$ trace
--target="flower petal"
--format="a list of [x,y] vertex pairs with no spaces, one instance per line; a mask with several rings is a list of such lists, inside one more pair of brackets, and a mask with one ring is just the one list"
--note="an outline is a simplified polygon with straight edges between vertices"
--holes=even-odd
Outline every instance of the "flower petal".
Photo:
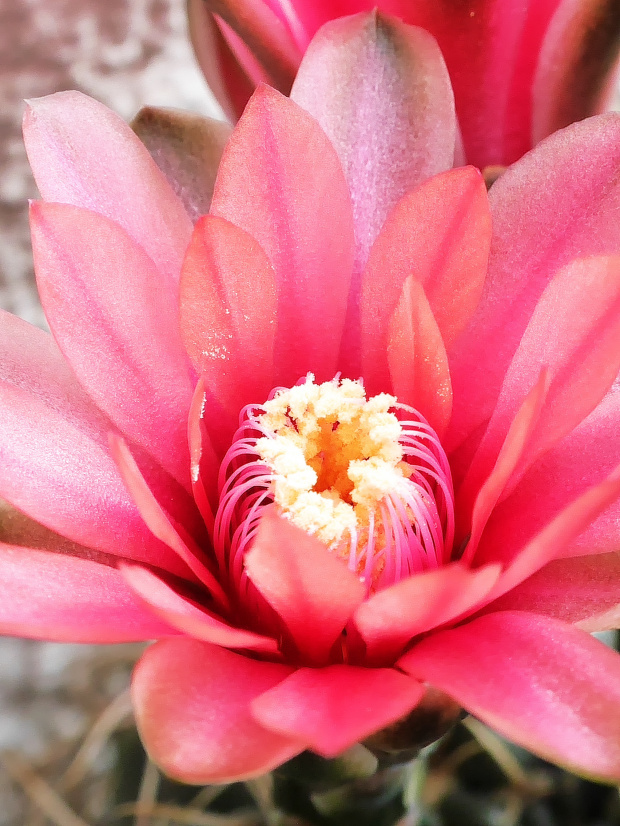
[[499,566],[493,565],[472,571],[456,563],[438,569],[414,575],[376,593],[358,607],[354,616],[354,621],[365,643],[368,662],[386,664],[394,661],[411,639],[417,635],[450,621],[475,607],[490,591],[499,576]]
[[617,629],[620,624],[620,554],[616,552],[593,556],[554,560],[488,606],[484,613],[511,610],[525,611],[555,618],[575,625],[589,632]]
[[191,388],[174,305],[165,291],[158,288],[161,276],[143,250],[115,223],[93,212],[68,205],[36,202],[31,207],[31,230],[38,285],[47,318],[58,342],[82,385],[122,431],[151,455],[180,482],[188,487],[187,413],[191,400]]
[[140,561],[146,561],[170,571],[181,572],[181,567],[167,547],[153,537],[127,493],[109,450],[107,436],[111,426],[83,391],[49,335],[8,313],[0,311],[0,456],[3,470],[0,476],[0,496],[33,519],[82,546]]
[[62,92],[30,101],[24,119],[24,139],[31,167],[43,199],[88,208],[120,224],[153,260],[165,279],[161,289],[178,282],[184,252],[191,234],[191,222],[184,209],[146,149],[123,120],[100,103],[78,92]]
[[138,113],[131,126],[151,155],[181,201],[193,222],[209,211],[218,166],[223,150],[232,130],[231,126],[224,122],[178,110],[144,106]]
[[392,389],[399,402],[412,406],[424,416],[439,436],[443,433],[450,419],[452,404],[452,392],[447,354],[440,331],[420,282],[410,275],[404,283],[400,299],[389,325],[388,342],[388,360]]
[[290,96],[316,118],[334,145],[342,163],[352,196],[357,248],[357,272],[361,272],[373,242],[392,208],[403,195],[430,177],[452,167],[456,136],[456,121],[450,80],[440,51],[434,39],[425,31],[405,25],[399,20],[376,11],[332,21],[323,27],[311,43],[303,59]]
[[145,640],[178,634],[173,627],[160,620],[137,599],[116,569],[98,561],[43,550],[0,544],[0,633],[38,639],[80,643],[114,643]]
[[252,718],[249,707],[253,699],[276,685],[289,675],[292,669],[282,665],[256,661],[210,644],[189,639],[162,640],[146,650],[133,673],[132,691],[138,729],[150,755],[167,773],[188,783],[223,783],[252,778],[269,771],[303,750],[304,744],[266,730]]
[[464,626],[429,637],[405,655],[398,665],[418,679],[427,681],[449,694],[469,711],[510,739],[547,759],[594,778],[617,782],[620,777],[620,656],[584,632],[552,619],[521,612],[503,612],[483,616]]
[[249,578],[285,622],[299,651],[313,663],[320,664],[325,662],[333,645],[337,641],[356,607],[361,603],[365,595],[365,587],[356,576],[319,541],[269,509],[262,518],[255,541],[245,559],[245,569]]
[[220,617],[205,609],[189,596],[184,596],[159,576],[145,568],[123,564],[120,568],[121,573],[133,591],[143,599],[155,614],[159,616],[167,623],[193,638],[228,648],[247,649],[273,655],[279,653],[276,640],[242,629],[231,626]]
[[459,444],[491,416],[505,374],[538,301],[553,275],[575,258],[616,253],[618,244],[617,214],[620,209],[620,180],[616,174],[620,161],[620,115],[608,114],[576,124],[551,136],[503,174],[489,192],[493,222],[493,238],[487,279],[481,301],[451,360],[454,406],[450,440],[446,442],[448,449]]
[[256,698],[251,705],[253,717],[266,727],[281,734],[306,742],[311,749],[328,758],[334,757],[371,734],[395,722],[414,708],[423,697],[425,690],[420,683],[392,669],[369,669],[345,665],[331,665],[324,668],[301,668],[275,687]]
[[238,425],[239,412],[247,403],[263,403],[274,385],[274,339],[276,335],[277,298],[274,272],[262,249],[252,236],[225,220],[212,216],[206,216],[197,223],[185,260],[181,282],[180,313],[182,334],[186,349],[195,368],[204,382],[208,405],[222,411],[208,416],[207,423],[224,432],[220,439],[221,444],[227,444]]
[[351,203],[345,178],[333,147],[314,119],[295,104],[267,87],[261,87],[253,96],[223,155],[212,204],[212,213],[230,221],[253,236],[261,246],[275,270],[279,296],[279,310],[275,362],[282,367],[277,382],[289,387],[311,370],[319,381],[331,380],[335,374],[346,309],[352,264],[353,244]]
[[389,376],[385,354],[390,320],[400,298],[404,282],[411,275],[422,284],[448,351],[476,308],[484,282],[491,235],[491,221],[485,185],[478,170],[466,166],[438,175],[403,197],[387,219],[371,251],[368,263],[362,278],[361,314],[362,344],[362,365],[367,388],[371,394],[385,389]]

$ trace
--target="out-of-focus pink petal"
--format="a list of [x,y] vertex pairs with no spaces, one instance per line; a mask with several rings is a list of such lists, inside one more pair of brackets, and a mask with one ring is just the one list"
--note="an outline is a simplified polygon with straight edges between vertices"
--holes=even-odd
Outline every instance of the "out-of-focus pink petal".
[[0,544],[0,632],[4,634],[66,642],[113,643],[143,640],[178,634],[173,627],[159,619],[136,598],[117,570],[108,564],[64,554],[18,546]]
[[305,744],[264,729],[250,714],[250,703],[256,697],[278,684],[290,674],[292,669],[283,665],[256,661],[210,644],[189,639],[162,640],[147,650],[133,672],[132,693],[138,727],[150,755],[167,773],[188,783],[223,783],[255,777],[272,769],[302,751]]
[[413,637],[447,622],[471,610],[488,594],[498,578],[500,567],[493,565],[472,571],[456,563],[431,571],[427,571],[408,578],[376,593],[358,607],[354,616],[354,621],[366,644],[368,661],[372,663],[387,664],[394,661]]
[[449,422],[452,405],[452,393],[447,355],[442,337],[422,285],[412,275],[404,283],[400,299],[390,322],[388,336],[388,361],[392,389],[399,401],[412,406],[424,416],[440,437]]
[[228,144],[223,156],[212,202],[212,213],[230,221],[252,235],[261,245],[276,273],[279,309],[274,362],[280,366],[277,382],[289,386],[311,370],[319,381],[331,380],[335,374],[347,303],[353,256],[353,232],[350,196],[340,163],[328,139],[312,117],[293,102],[267,87],[261,87],[254,95]]
[[54,531],[81,545],[131,559],[148,562],[179,574],[181,567],[169,549],[153,537],[127,493],[109,451],[107,437],[111,425],[86,395],[49,335],[8,313],[0,311],[0,459],[3,471],[0,475],[0,495],[29,516]]
[[616,253],[618,242],[617,214],[620,209],[620,181],[616,174],[620,161],[620,115],[610,114],[572,125],[548,138],[504,173],[494,184],[489,193],[493,222],[493,238],[487,278],[482,298],[467,330],[460,337],[451,362],[454,402],[449,448],[462,442],[491,415],[506,372],[536,305],[552,276],[563,266],[578,257]]
[[155,613],[172,626],[179,629],[193,638],[229,648],[247,649],[273,655],[277,654],[278,648],[275,640],[253,632],[231,626],[220,617],[207,610],[194,601],[190,595],[183,596],[160,577],[145,568],[123,564],[120,569],[129,586],[144,600]]
[[209,211],[218,166],[223,150],[232,130],[231,126],[225,122],[174,109],[166,109],[155,107],[143,107],[131,123],[132,128],[146,147],[184,205],[193,222]]
[[616,552],[593,556],[554,560],[487,607],[484,613],[508,610],[526,611],[555,618],[573,624],[589,632],[616,629],[620,623],[620,554]]
[[[511,560],[502,546],[488,554],[489,560],[502,562],[506,567],[490,597],[496,598],[510,590],[552,560],[569,556],[571,543],[597,516],[620,497],[620,465],[603,482],[589,489],[562,511],[521,550]],[[479,553],[475,556],[476,562],[482,561]],[[598,549],[594,547],[591,551],[595,555]]]
[[307,742],[311,749],[328,758],[334,757],[376,731],[395,722],[414,708],[423,697],[425,690],[420,683],[393,669],[369,669],[345,665],[332,665],[325,668],[312,669],[306,668],[299,669],[278,685],[255,699],[251,704],[252,714],[262,725],[278,733]]
[[277,298],[274,272],[262,249],[252,236],[225,220],[212,216],[206,216],[197,223],[186,257],[181,283],[181,329],[186,348],[196,370],[202,377],[209,400],[223,409],[216,426],[229,438],[238,425],[239,412],[247,403],[263,403],[274,385],[274,341],[276,334]]
[[256,538],[245,560],[245,569],[251,581],[282,618],[302,655],[313,663],[320,664],[325,662],[333,645],[338,639],[354,611],[364,598],[365,588],[356,575],[347,568],[344,562],[333,556],[320,541],[306,533],[270,509],[262,518]]
[[452,167],[456,135],[454,103],[450,81],[441,53],[434,39],[425,31],[405,25],[399,20],[376,11],[331,21],[313,39],[302,61],[290,96],[316,118],[334,145],[342,163],[352,196],[357,247],[357,272],[363,268],[371,246],[389,213],[403,195],[430,177]]
[[163,290],[178,282],[184,252],[191,234],[191,222],[181,203],[143,145],[121,118],[98,102],[78,92],[61,92],[50,96],[30,101],[24,120],[24,138],[29,160],[40,192],[44,200],[70,204],[97,212],[120,224],[126,231],[147,253],[164,276]]
[[501,444],[528,388],[534,385],[541,369],[545,367],[548,372],[548,387],[542,409],[520,460],[521,473],[541,454],[575,428],[602,400],[620,370],[620,256],[578,260],[562,269],[551,281],[540,298],[506,374],[495,410],[471,467],[469,476],[480,477],[485,475],[494,462]]
[[64,354],[84,387],[122,432],[137,443],[177,479],[188,487],[187,413],[191,399],[191,387],[174,304],[167,289],[159,287],[161,276],[149,258],[119,225],[91,211],[67,205],[36,202],[31,207],[31,232],[38,286],[47,319]]
[[386,350],[389,321],[397,305],[405,281],[412,274],[423,286],[447,350],[464,327],[475,309],[483,286],[491,237],[491,222],[485,185],[478,170],[466,167],[438,175],[404,197],[389,216],[372,249],[362,280],[361,314],[362,322],[362,366],[367,388],[371,394],[384,390],[389,379]]
[[620,17],[615,0],[562,0],[551,22],[542,46],[532,91],[533,120],[532,137],[535,143],[560,128],[600,111],[607,101],[613,77],[613,69],[617,61],[620,38]]
[[508,738],[550,760],[589,776],[616,782],[620,779],[620,656],[584,632],[553,619],[522,612],[501,612],[481,617],[466,625],[427,638],[400,659],[399,666],[420,680],[425,680],[449,694],[468,710]]
[[127,488],[135,502],[145,523],[156,537],[174,551],[178,558],[185,563],[186,578],[191,579],[190,571],[198,581],[208,589],[215,600],[222,606],[227,606],[228,600],[216,578],[207,565],[202,552],[190,534],[191,523],[175,524],[157,500],[141,473],[129,449],[122,439],[110,434],[110,445],[112,454]]

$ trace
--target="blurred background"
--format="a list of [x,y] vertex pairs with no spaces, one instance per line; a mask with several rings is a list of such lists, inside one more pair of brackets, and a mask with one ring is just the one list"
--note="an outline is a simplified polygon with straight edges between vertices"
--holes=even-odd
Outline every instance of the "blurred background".
[[[102,826],[106,824],[217,826],[268,823],[260,813],[262,786],[192,789],[165,780],[145,758],[134,730],[127,690],[131,668],[142,649],[139,645],[89,647],[0,638],[0,826]],[[187,35],[184,0],[0,0],[0,306],[44,328],[45,324],[34,285],[27,216],[27,199],[38,197],[20,138],[23,99],[76,88],[102,101],[129,121],[142,105],[174,106],[219,118],[220,112],[195,63]],[[506,743],[474,720],[458,726],[430,755],[427,771],[411,779],[411,791],[422,789],[420,802],[402,826],[620,826],[620,800],[617,790],[582,781]],[[607,635],[607,643],[616,644],[615,635]]]

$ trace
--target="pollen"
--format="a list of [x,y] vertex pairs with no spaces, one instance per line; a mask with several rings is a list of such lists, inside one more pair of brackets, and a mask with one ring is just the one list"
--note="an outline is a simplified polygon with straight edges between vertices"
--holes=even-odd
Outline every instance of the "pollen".
[[367,398],[363,382],[343,378],[317,385],[310,373],[302,383],[290,388],[278,388],[266,403],[244,409],[235,439],[222,464],[220,475],[220,504],[216,518],[214,544],[234,577],[242,575],[244,553],[252,542],[263,508],[274,503],[281,515],[322,542],[365,582],[370,592],[413,573],[433,568],[448,561],[454,534],[453,492],[449,466],[437,435],[419,413],[386,393]]

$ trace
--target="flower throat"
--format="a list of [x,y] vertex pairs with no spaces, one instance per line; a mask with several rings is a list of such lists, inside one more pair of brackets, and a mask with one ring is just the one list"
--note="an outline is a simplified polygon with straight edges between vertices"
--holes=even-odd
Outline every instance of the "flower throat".
[[394,397],[383,393],[367,399],[362,382],[343,379],[316,385],[310,373],[305,382],[288,389],[277,389],[264,405],[245,407],[232,446],[225,457],[220,472],[220,505],[214,526],[217,555],[228,557],[228,566],[234,579],[241,571],[243,554],[248,550],[264,508],[274,502],[279,513],[303,530],[316,537],[364,580],[370,593],[411,574],[437,567],[449,561],[454,535],[454,513],[452,483],[448,462],[435,432],[413,408],[398,404]]

